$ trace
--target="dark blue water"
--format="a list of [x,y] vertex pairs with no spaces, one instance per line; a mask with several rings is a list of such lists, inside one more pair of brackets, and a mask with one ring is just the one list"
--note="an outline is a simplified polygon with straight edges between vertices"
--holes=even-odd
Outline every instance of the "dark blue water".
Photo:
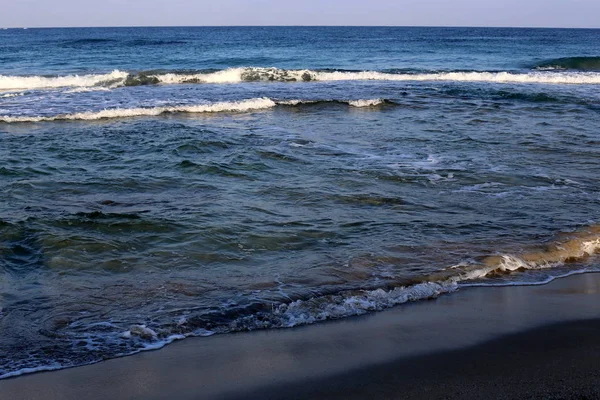
[[0,376],[84,364],[163,345],[178,338],[264,328],[281,328],[350,316],[452,292],[469,286],[543,283],[559,276],[598,269],[594,255],[600,246],[599,210],[600,30],[544,29],[400,28],[280,28],[1,29],[0,35]]

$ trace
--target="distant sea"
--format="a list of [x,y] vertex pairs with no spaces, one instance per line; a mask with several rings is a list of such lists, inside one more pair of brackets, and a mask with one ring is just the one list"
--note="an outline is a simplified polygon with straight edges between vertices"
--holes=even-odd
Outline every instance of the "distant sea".
[[475,285],[542,284],[560,276],[599,270],[595,253],[600,247],[600,30],[539,29],[302,27],[200,28],[8,29],[0,31],[0,377],[86,364],[162,346],[176,339],[266,328],[283,328],[356,315],[443,295]]

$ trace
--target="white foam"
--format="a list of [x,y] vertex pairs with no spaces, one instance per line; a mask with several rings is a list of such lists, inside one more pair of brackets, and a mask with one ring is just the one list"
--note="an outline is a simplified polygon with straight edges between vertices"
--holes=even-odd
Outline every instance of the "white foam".
[[[390,81],[444,81],[510,83],[565,84],[600,84],[600,73],[594,72],[546,71],[535,71],[527,73],[499,72],[453,72],[410,74],[369,71],[346,72],[338,71],[288,70],[284,69],[252,67],[240,68],[227,69],[214,72],[185,74],[171,73],[147,75],[156,79],[162,84],[207,83],[217,84],[236,83],[251,81],[288,81],[292,82],[311,81],[367,81],[371,80]],[[20,76],[0,75],[0,90],[58,88],[69,87],[120,86],[124,85],[130,73],[115,70],[110,73],[104,74],[72,75],[52,77],[40,76]]]
[[461,264],[448,268],[456,271],[456,275],[448,279],[456,283],[463,283],[484,278],[492,273],[505,272],[512,272],[522,270],[538,270],[561,267],[570,260],[576,260],[597,254],[600,250],[600,239],[595,232],[586,238],[580,238],[576,237],[561,244],[557,244],[551,247],[546,252],[526,253],[520,256],[507,254],[489,257],[481,264],[469,265]]
[[68,90],[63,93],[67,93],[70,94],[79,93],[91,92],[100,91],[110,91],[110,88],[99,86],[97,87],[81,87],[73,89]]
[[84,121],[127,117],[146,116],[157,116],[166,113],[205,113],[228,112],[240,112],[270,108],[277,106],[273,100],[266,98],[257,98],[231,102],[221,102],[208,104],[177,106],[153,107],[148,108],[110,109],[52,116],[0,116],[0,122],[10,123],[27,122],[41,122],[61,120],[84,120]]
[[493,272],[510,272],[520,270],[527,270],[551,268],[558,265],[558,263],[539,263],[527,262],[520,258],[512,255],[501,255],[497,264],[483,265],[474,266],[468,265],[461,265],[453,266],[450,268],[461,271],[455,276],[449,279],[451,281],[457,283],[484,278]]
[[0,98],[9,98],[22,96],[25,95],[21,92],[17,93],[8,93],[0,95]]
[[342,293],[334,295],[321,296],[306,300],[297,300],[290,303],[280,305],[273,309],[272,314],[267,317],[263,315],[259,318],[255,315],[244,317],[234,321],[229,326],[228,331],[250,330],[268,328],[286,328],[314,323],[322,321],[364,314],[368,312],[378,311],[408,302],[435,298],[442,294],[454,291],[459,287],[455,282],[425,282],[420,284],[404,287],[398,287],[388,291],[381,289],[360,291],[349,293]]
[[149,339],[153,339],[157,338],[157,333],[153,330],[149,328],[145,325],[134,325],[130,327],[129,331],[122,334],[122,337],[130,337],[133,335],[138,336],[142,338]]
[[237,83],[245,81],[302,81],[306,78],[314,79],[314,72],[307,70],[289,70],[274,68],[249,67],[247,68],[231,68],[220,71],[209,73],[185,74],[171,74],[173,73],[153,75],[163,84],[176,84],[193,82],[210,83],[218,84],[221,83]]
[[588,241],[584,241],[581,246],[583,252],[588,255],[592,255],[600,251],[600,238],[598,238]]
[[166,84],[178,84],[195,81],[205,83],[235,83],[242,82],[242,74],[245,69],[243,68],[232,68],[212,73],[184,74],[175,74],[171,73],[165,74],[154,75],[154,77],[158,78],[161,83]]
[[355,107],[368,107],[380,105],[384,103],[386,101],[383,99],[362,99],[358,100],[352,100],[348,102],[349,105]]
[[54,364],[29,368],[24,368],[14,371],[10,372],[0,375],[0,380],[3,379],[9,378],[31,373],[46,371],[52,371],[62,369],[66,367],[60,364],[56,363]]
[[350,72],[334,71],[288,70],[273,68],[253,68],[233,68],[211,73],[183,74],[160,74],[154,75],[162,84],[176,84],[193,82],[208,83],[237,83],[245,81],[365,81],[373,80],[388,81],[446,81],[469,82],[516,83],[562,84],[600,84],[600,73],[588,72],[577,72],[537,71],[526,73],[498,72],[455,72],[408,74],[400,74],[371,71]]
[[77,75],[73,75],[53,77],[35,76],[12,76],[0,75],[0,90],[29,89],[60,88],[63,87],[91,87],[102,84],[117,84],[123,82],[127,77],[129,73],[116,70],[107,74]]
[[364,71],[362,72],[319,72],[315,73],[315,80],[324,81],[367,80],[410,81],[446,81],[469,82],[516,83],[561,84],[600,84],[600,73],[554,72],[534,72],[523,74],[504,72],[458,72],[436,73],[414,74],[394,74],[371,71]]
[[538,286],[545,285],[557,279],[563,278],[575,275],[590,273],[596,273],[599,271],[592,269],[586,268],[570,271],[563,274],[549,276],[542,280],[530,281],[515,281],[493,282],[494,283],[486,282],[472,282],[474,283],[467,282],[461,283],[459,287],[494,287],[517,286]]
[[281,100],[277,102],[277,104],[282,105],[295,106],[305,104],[313,104],[318,102],[318,100],[307,100],[293,99],[291,100]]

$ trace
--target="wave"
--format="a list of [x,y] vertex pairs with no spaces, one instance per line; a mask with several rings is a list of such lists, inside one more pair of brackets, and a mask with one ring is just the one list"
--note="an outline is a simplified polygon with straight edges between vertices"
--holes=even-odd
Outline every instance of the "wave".
[[31,89],[66,88],[67,87],[85,87],[104,86],[121,85],[127,78],[129,74],[125,72],[114,70],[113,72],[106,74],[78,75],[71,75],[54,77],[38,76],[12,76],[0,75],[0,90]]
[[567,57],[563,58],[548,60],[537,64],[533,67],[538,70],[569,70],[592,71],[600,71],[600,57]]
[[[69,357],[66,365],[51,357],[18,364],[13,370],[6,364],[4,371],[0,370],[0,379],[38,371],[50,370],[93,363],[108,358],[117,357],[160,348],[176,340],[192,336],[201,336],[262,329],[287,328],[358,315],[381,310],[406,303],[435,298],[471,286],[499,286],[498,281],[485,282],[486,278],[509,274],[518,277],[518,271],[549,269],[561,267],[573,262],[577,268],[561,269],[551,276],[531,282],[520,282],[514,279],[507,279],[500,285],[545,284],[559,277],[592,271],[582,266],[584,261],[600,251],[600,225],[592,225],[574,232],[564,234],[545,249],[517,254],[500,254],[487,257],[477,264],[462,264],[450,267],[435,274],[422,277],[420,281],[399,283],[388,282],[386,287],[345,290],[329,293],[318,293],[318,289],[310,291],[315,295],[292,299],[284,302],[270,301],[253,303],[239,308],[234,307],[201,315],[186,315],[171,323],[165,324],[136,324],[124,329],[110,323],[107,327],[115,329],[102,334],[102,338],[107,341],[106,347],[102,347],[102,355],[94,359],[86,352],[84,357],[77,358]],[[92,217],[113,217],[99,213]]]
[[379,98],[377,99],[368,99],[352,100],[347,103],[351,106],[360,108],[365,107],[369,107],[378,106],[384,104],[386,104],[388,101],[384,99]]
[[[462,287],[486,285],[484,278],[510,274],[520,271],[549,269],[561,267],[568,263],[580,262],[600,251],[600,224],[566,235],[564,240],[560,240],[543,250],[519,254],[505,254],[489,256],[477,264],[460,264],[425,277],[412,284],[402,284],[388,289],[380,288],[369,290],[349,290],[297,300],[275,306],[270,304],[262,309],[254,305],[248,314],[235,317],[225,324],[214,324],[210,318],[202,317],[185,322],[195,329],[202,328],[204,332],[220,333],[268,328],[285,328],[362,314],[373,311],[378,311],[408,302],[430,299],[455,291]],[[559,274],[565,276],[586,271],[581,269]],[[505,285],[515,285],[514,280],[505,280]],[[546,279],[541,283],[547,283],[556,277]],[[220,315],[217,320],[222,322],[224,316]],[[499,286],[496,282],[490,286]]]
[[64,93],[70,94],[79,93],[93,92],[102,91],[110,91],[110,89],[106,87],[98,86],[100,87],[79,87],[67,90]]
[[[243,112],[273,108],[279,105],[284,106],[296,106],[327,103],[335,103],[344,104],[355,107],[369,107],[394,103],[386,99],[333,100],[274,100],[266,97],[227,102],[222,102],[205,104],[152,107],[124,108],[106,109],[98,111],[90,111],[50,116],[0,116],[0,122],[7,123],[25,123],[59,121],[88,121],[119,118],[150,116],[158,116],[163,114],[188,113]],[[67,93],[83,91],[83,89],[76,89]]]
[[228,112],[241,112],[275,107],[276,103],[272,100],[268,98],[256,98],[252,99],[229,102],[221,102],[209,104],[177,106],[163,107],[135,108],[121,109],[121,108],[65,114],[53,116],[4,116],[0,117],[0,122],[10,123],[25,122],[39,122],[58,121],[79,120],[86,121],[127,117],[150,116],[156,116],[168,113],[205,113]]
[[355,107],[369,107],[382,105],[387,104],[395,104],[395,102],[391,100],[382,98],[377,98],[373,99],[344,100],[326,99],[328,100],[310,100],[304,99],[282,100],[276,100],[277,105],[290,106],[314,105],[325,104],[342,104],[349,105]]
[[204,83],[233,83],[263,81],[290,82],[331,81],[368,81],[372,80],[389,81],[445,81],[468,82],[517,83],[564,84],[600,84],[600,74],[588,73],[542,72],[532,72],[523,74],[507,72],[454,72],[432,73],[398,73],[371,71],[327,71],[299,70],[288,70],[273,68],[233,68],[210,73],[181,74],[171,73],[155,75],[159,82],[163,84]]
[[19,97],[24,95],[24,93],[20,92],[18,93],[12,93],[0,94],[0,98],[6,98]]
[[525,73],[503,72],[438,72],[416,73],[368,71],[294,70],[250,67],[252,68],[231,68],[217,71],[179,72],[166,72],[162,73],[148,72],[132,73],[116,70],[108,74],[90,75],[73,75],[53,77],[37,76],[0,76],[0,90],[104,86],[113,87],[164,84],[229,84],[247,82],[305,82],[320,81],[324,82],[347,81],[420,81],[512,83],[531,84],[570,84],[574,85],[591,84],[600,84],[600,73],[589,72],[537,71]]

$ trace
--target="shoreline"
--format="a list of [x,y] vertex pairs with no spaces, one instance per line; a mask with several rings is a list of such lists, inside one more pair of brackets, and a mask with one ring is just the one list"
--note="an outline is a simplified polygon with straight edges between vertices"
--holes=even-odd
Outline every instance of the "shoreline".
[[[544,286],[472,287],[432,300],[406,304],[376,313],[290,329],[269,330],[191,338],[173,343],[162,349],[79,367],[25,375],[0,381],[0,398],[20,399],[135,398],[145,399],[178,398],[186,399],[239,398],[362,398],[373,396],[380,398],[478,398],[482,396],[500,398],[510,389],[512,394],[505,398],[554,398],[550,397],[523,397],[529,393],[560,398],[600,398],[600,374],[589,365],[600,365],[600,346],[593,343],[600,332],[600,274],[589,273],[558,279]],[[569,390],[561,394],[559,386],[553,387],[549,368],[553,362],[559,374],[552,379]],[[501,388],[493,377],[498,373],[508,383]],[[472,360],[483,359],[492,360],[476,368]],[[519,350],[509,354],[511,348]]]

